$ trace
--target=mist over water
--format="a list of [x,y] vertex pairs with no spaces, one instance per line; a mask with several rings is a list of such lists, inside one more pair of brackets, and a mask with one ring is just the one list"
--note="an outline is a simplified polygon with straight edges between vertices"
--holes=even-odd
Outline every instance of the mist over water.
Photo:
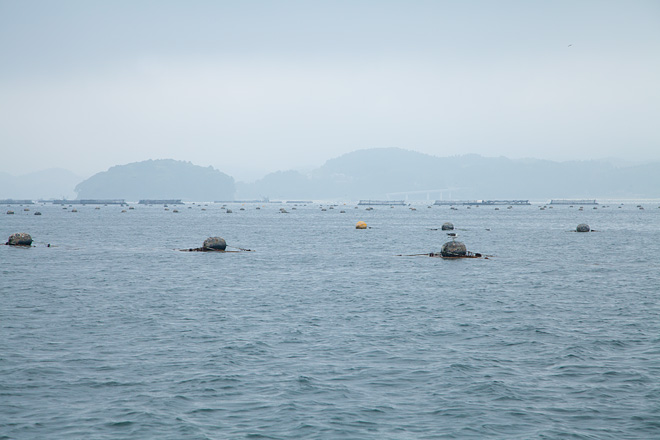
[[[612,439],[660,437],[660,303],[660,202],[603,206],[597,209],[560,206],[542,211],[536,206],[460,208],[415,205],[416,209],[382,206],[371,211],[341,205],[323,212],[316,203],[279,213],[280,204],[228,204],[230,215],[215,204],[177,206],[178,214],[158,206],[138,206],[122,214],[120,206],[77,206],[77,214],[49,204],[0,216],[0,238],[15,232],[29,232],[37,243],[28,250],[0,245],[0,439],[242,438],[303,439],[543,438]],[[448,237],[436,227],[449,220],[469,250],[494,256],[488,259],[450,260],[394,255],[437,252]],[[242,253],[188,253],[175,249],[199,247],[206,237],[223,236],[229,245],[256,250]],[[580,234],[573,231],[578,223],[587,223],[598,232]],[[373,229],[355,230],[357,220],[365,221]]]

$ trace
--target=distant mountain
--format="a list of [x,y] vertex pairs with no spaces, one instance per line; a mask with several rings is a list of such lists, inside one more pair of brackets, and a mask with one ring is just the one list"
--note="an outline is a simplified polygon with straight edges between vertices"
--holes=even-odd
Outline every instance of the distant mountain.
[[53,168],[18,176],[14,176],[7,173],[0,173],[0,198],[29,199],[70,198],[74,196],[74,187],[82,178],[70,171],[58,168]]
[[189,201],[209,201],[233,199],[235,191],[234,179],[212,167],[201,167],[188,162],[165,159],[163,160],[150,160],[111,167],[107,171],[98,173],[77,185],[75,189],[80,199],[106,199],[117,198],[135,201],[142,199],[181,199]]
[[660,163],[640,165],[616,166],[610,161],[557,162],[532,159],[513,160],[502,157],[484,157],[477,155],[438,157],[396,148],[379,148],[355,151],[327,161],[324,165],[307,174],[292,171],[272,173],[251,184],[238,183],[239,198],[266,197],[286,199],[337,199],[352,200],[370,198],[415,199],[440,198],[441,192],[444,198],[463,199],[539,199],[562,198],[649,198],[660,197]]

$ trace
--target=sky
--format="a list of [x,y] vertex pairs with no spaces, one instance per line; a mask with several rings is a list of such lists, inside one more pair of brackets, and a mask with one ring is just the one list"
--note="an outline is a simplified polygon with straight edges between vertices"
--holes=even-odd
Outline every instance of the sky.
[[638,161],[660,161],[660,2],[655,0],[507,1],[390,1],[386,0],[316,1],[145,1],[0,0],[0,170],[16,175],[54,167],[65,168],[85,177],[119,164],[151,159],[171,158],[214,167],[241,180],[253,180],[275,170],[314,168],[333,157],[362,148],[397,147],[439,156],[470,154],[565,161],[611,158]]

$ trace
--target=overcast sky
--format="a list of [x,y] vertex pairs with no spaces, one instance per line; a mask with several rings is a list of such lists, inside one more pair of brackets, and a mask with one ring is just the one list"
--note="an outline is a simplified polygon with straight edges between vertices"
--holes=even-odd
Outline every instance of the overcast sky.
[[15,174],[60,166],[86,177],[111,166],[153,158],[174,158],[217,168],[241,180],[257,178],[269,171],[317,166],[332,157],[361,148],[400,147],[440,156],[475,153],[487,156],[528,157],[563,160],[615,157],[635,161],[660,160],[660,1],[584,1],[366,1],[140,1],[0,0],[0,170]]

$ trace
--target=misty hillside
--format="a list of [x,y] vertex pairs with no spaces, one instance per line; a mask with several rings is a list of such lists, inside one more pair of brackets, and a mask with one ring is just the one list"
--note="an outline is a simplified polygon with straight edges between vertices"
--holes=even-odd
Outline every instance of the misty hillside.
[[235,190],[233,178],[211,167],[203,167],[194,165],[188,162],[166,159],[162,160],[150,160],[111,167],[107,171],[98,173],[77,185],[75,189],[80,199],[91,199],[95,198],[106,199],[118,198],[133,201],[144,199],[181,199],[189,201],[210,201],[233,198]]
[[[294,171],[272,173],[251,184],[241,183],[237,185],[239,198],[268,197],[275,198],[332,199],[393,198],[403,199],[406,195],[400,193],[420,191],[418,194],[408,194],[408,199],[425,199],[427,191],[452,189],[444,192],[443,197],[475,199],[614,198],[649,198],[660,197],[660,163],[618,167],[608,162],[598,161],[561,162],[531,159],[513,160],[502,157],[485,157],[474,155],[438,157],[396,148],[381,148],[355,151],[327,161],[324,165],[307,174]],[[432,192],[430,198],[440,198],[440,192]]]
[[0,173],[0,198],[32,199],[69,198],[74,196],[74,187],[82,178],[68,170],[53,168],[30,173],[18,176],[14,176],[7,173]]

